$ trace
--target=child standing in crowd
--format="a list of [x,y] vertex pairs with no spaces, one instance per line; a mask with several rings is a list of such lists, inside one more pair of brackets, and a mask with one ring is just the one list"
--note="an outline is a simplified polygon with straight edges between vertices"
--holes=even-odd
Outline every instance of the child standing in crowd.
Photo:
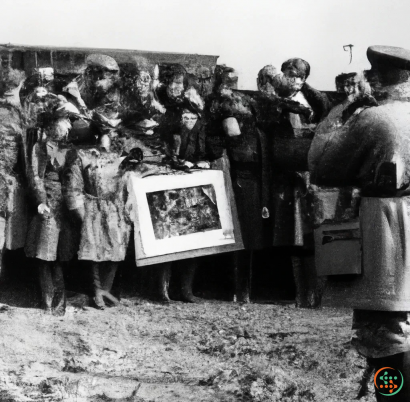
[[127,199],[126,176],[119,167],[122,159],[120,156],[122,149],[111,145],[111,140],[108,135],[101,135],[98,148],[74,150],[68,156],[64,174],[64,196],[71,215],[81,222],[80,242],[78,252],[78,259],[91,262],[94,291],[94,300],[97,307],[103,309],[105,306],[104,297],[115,305],[120,302],[110,293],[119,263],[124,260],[129,240],[131,226],[125,207]]
[[39,265],[39,273],[42,296],[43,308],[47,313],[64,314],[66,301],[62,263],[69,261],[73,258],[77,249],[77,242],[75,236],[75,224],[70,218],[63,199],[62,188],[62,173],[70,146],[67,142],[67,137],[71,126],[69,118],[72,111],[68,103],[61,103],[57,97],[56,102],[52,102],[46,106],[37,118],[37,127],[40,133],[37,141],[29,151],[27,172],[29,187],[37,212],[30,223],[25,248],[26,257],[37,258]]

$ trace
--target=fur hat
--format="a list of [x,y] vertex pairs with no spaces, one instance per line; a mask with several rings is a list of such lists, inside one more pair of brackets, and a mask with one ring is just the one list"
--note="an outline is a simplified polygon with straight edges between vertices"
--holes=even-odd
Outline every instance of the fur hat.
[[160,82],[165,84],[166,85],[170,84],[173,80],[174,78],[179,76],[183,76],[185,80],[187,75],[187,71],[186,70],[182,65],[178,64],[162,64],[160,65],[159,66],[159,78]]

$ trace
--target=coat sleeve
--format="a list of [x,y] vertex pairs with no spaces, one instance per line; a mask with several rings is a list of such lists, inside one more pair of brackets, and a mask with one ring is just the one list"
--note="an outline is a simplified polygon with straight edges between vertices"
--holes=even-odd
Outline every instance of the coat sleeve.
[[28,164],[27,169],[27,175],[30,192],[31,192],[37,206],[43,203],[46,204],[47,202],[47,195],[44,183],[45,165],[46,167],[47,157],[46,144],[42,141],[36,143],[33,147],[31,151],[31,157]]
[[209,155],[207,154],[206,141],[206,133],[205,126],[201,124],[198,134],[197,142],[197,152],[196,157],[197,161],[202,161],[210,159]]
[[64,199],[69,210],[72,210],[80,208],[84,205],[84,182],[82,172],[82,164],[81,159],[76,150],[72,150],[67,154],[66,165],[64,169],[63,176],[63,184],[62,188]]
[[317,123],[327,116],[331,108],[330,101],[325,93],[315,89],[308,84],[306,82],[303,86],[301,91],[305,97],[307,101],[312,108],[314,112],[313,122]]

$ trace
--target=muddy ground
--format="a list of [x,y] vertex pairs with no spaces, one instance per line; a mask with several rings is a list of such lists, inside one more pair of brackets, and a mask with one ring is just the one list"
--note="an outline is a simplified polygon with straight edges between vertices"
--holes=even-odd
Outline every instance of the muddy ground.
[[[38,309],[36,291],[32,285],[1,285],[0,326],[0,401],[67,401],[74,402],[93,401],[294,401],[353,401],[357,396],[366,362],[350,346],[351,310],[324,308],[316,310],[297,309],[291,304],[253,304],[245,305],[217,300],[207,300],[197,305],[177,303],[166,306],[137,297],[131,293],[125,294],[120,306],[101,311],[87,306],[87,297],[72,298],[65,317],[48,316]],[[360,401],[374,401],[372,391]]]

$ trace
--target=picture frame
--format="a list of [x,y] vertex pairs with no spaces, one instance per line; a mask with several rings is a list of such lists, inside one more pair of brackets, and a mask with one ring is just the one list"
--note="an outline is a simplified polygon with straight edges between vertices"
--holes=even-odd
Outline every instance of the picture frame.
[[134,225],[134,234],[136,265],[141,266],[239,250],[243,249],[243,245],[231,183],[220,170],[202,170],[187,174],[159,175],[141,178],[134,174],[130,176],[129,188],[132,212],[131,214]]

